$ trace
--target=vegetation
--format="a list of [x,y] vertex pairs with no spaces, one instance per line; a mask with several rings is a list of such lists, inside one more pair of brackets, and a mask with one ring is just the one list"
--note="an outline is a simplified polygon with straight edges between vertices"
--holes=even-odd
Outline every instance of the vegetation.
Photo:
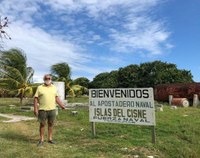
[[87,88],[83,86],[78,84],[79,83],[83,84],[88,84],[86,78],[80,78],[76,80],[74,83],[71,79],[71,69],[67,63],[58,63],[56,64],[51,66],[51,73],[53,76],[53,80],[60,81],[66,82],[65,83],[66,90],[65,91],[66,95],[68,95],[72,97],[79,96],[83,95],[83,94],[87,93]]
[[58,63],[51,66],[51,73],[53,76],[53,80],[62,81],[67,83],[68,82],[71,80],[71,69],[67,63]]
[[[74,80],[71,79],[71,69],[68,64],[64,62],[55,64],[51,66],[51,72],[54,81],[61,81],[65,82],[65,94],[72,97],[78,97],[82,95],[88,94],[88,88],[120,88],[153,87],[158,84],[173,83],[193,82],[191,72],[186,70],[181,70],[174,64],[158,61],[148,62],[140,64],[141,65],[132,64],[114,71],[101,73],[94,77],[93,81],[90,82],[86,77],[80,77]],[[24,96],[32,96],[32,90],[34,90],[30,84],[33,74],[33,70],[31,67],[27,67],[26,62],[26,55],[20,50],[12,49],[8,51],[1,52],[0,63],[0,96],[6,96],[7,93],[10,96],[21,96],[21,103]]]
[[[200,154],[200,114],[200,109],[191,107],[187,108],[178,108],[177,110],[173,110],[166,104],[163,112],[156,112],[156,143],[155,145],[151,143],[151,127],[145,126],[139,126],[116,124],[96,123],[96,131],[97,135],[96,138],[92,138],[91,127],[88,118],[88,109],[75,109],[79,112],[77,116],[70,115],[73,109],[64,111],[59,110],[59,115],[58,115],[54,130],[54,139],[57,143],[56,145],[52,145],[45,142],[44,147],[40,148],[36,146],[39,136],[38,127],[38,123],[36,120],[30,121],[24,121],[17,123],[3,123],[4,118],[0,118],[0,143],[2,150],[0,150],[0,155],[3,157],[56,157],[89,158],[95,158],[99,157],[106,158],[122,158],[120,157],[129,158],[137,155],[141,158],[145,158],[148,156],[152,156],[162,158],[198,158]],[[16,109],[9,109],[5,104],[0,106],[0,113],[11,113],[21,115],[34,116],[32,112],[23,113]]]
[[75,97],[77,98],[67,97],[68,104],[69,103],[88,103],[89,102],[89,98],[87,96],[84,96],[80,97]]
[[[20,106],[21,104],[17,101],[20,99],[16,98],[0,98],[0,107],[3,106],[1,107],[12,105]],[[25,105],[31,103],[33,103],[33,98],[26,98],[25,100],[24,98],[23,105]]]
[[31,68],[33,67],[27,67],[27,60],[26,56],[21,50],[17,49],[11,49],[9,50],[0,52],[0,87],[2,90],[6,90],[11,95],[20,97],[20,103],[22,103],[23,98],[26,96],[32,96],[32,88],[30,84],[31,83],[34,72],[35,71]]
[[138,82],[140,75],[138,72],[139,72],[139,66],[137,65],[130,65],[124,68],[120,68],[118,72],[119,76],[118,74],[118,87],[122,87],[127,88],[132,87],[136,87],[138,86]]
[[107,72],[101,73],[96,76],[95,77],[91,83],[90,83],[89,87],[92,88],[117,88],[118,86],[118,71],[112,71],[109,73]]
[[89,87],[89,83],[90,83],[89,79],[88,79],[84,77],[78,77],[80,78],[76,78],[73,82],[73,84],[82,86],[83,87],[88,88]]
[[[106,83],[109,76],[109,73],[108,72],[104,72],[102,73],[101,73],[96,76],[95,77],[91,83],[90,84],[90,88],[107,88],[107,87],[103,85]],[[112,85],[112,83],[109,84]]]
[[[120,124],[96,123],[96,129],[97,135],[94,139],[91,133],[91,126],[89,120],[89,112],[88,108],[76,108],[79,114],[75,116],[71,114],[72,109],[63,111],[59,110],[59,114],[55,125],[54,138],[58,144],[52,146],[46,142],[43,148],[35,147],[39,137],[38,127],[39,127],[37,120],[6,124],[1,121],[7,120],[7,118],[0,117],[0,144],[1,148],[0,153],[1,157],[56,157],[93,158],[98,157],[107,158],[111,157],[115,158],[143,157],[152,156],[162,158],[198,158],[200,154],[200,114],[200,109],[191,107],[187,108],[179,108],[173,111],[168,105],[164,105],[164,112],[160,112],[156,113],[156,120],[157,124],[156,128],[157,138],[156,144],[151,144],[151,127],[145,126],[137,126]],[[66,92],[72,96],[67,99],[69,103],[77,102],[88,103],[88,97],[78,97],[88,93],[88,88],[117,88],[121,87],[125,88],[134,87],[152,87],[157,84],[170,83],[193,82],[191,72],[186,70],[181,70],[174,64],[158,61],[144,63],[137,65],[133,64],[115,71],[101,73],[96,76],[92,82],[83,77],[78,78],[73,81],[71,79],[71,69],[67,63],[59,63],[52,65],[51,70],[54,80],[59,81],[64,81],[67,87]],[[14,97],[19,95],[21,104],[17,102],[16,98],[0,98],[0,113],[23,115],[35,117],[33,112],[25,112],[20,111],[18,106],[22,104],[23,97],[31,97],[33,93],[33,86],[31,83],[34,72],[32,68],[27,66],[26,60],[26,56],[20,49],[10,49],[9,51],[0,51],[0,96],[4,96],[8,95]],[[2,36],[2,32],[5,37],[10,38],[3,29],[7,26],[8,19],[4,17],[4,23],[0,25],[0,39]],[[25,99],[24,105],[33,103],[33,98]],[[17,105],[17,107],[9,107],[10,104]]]
[[160,62],[162,61],[155,61],[153,62],[149,62],[141,64],[140,67],[138,74],[140,75],[139,82],[139,87],[145,87],[143,86],[149,87],[153,87],[153,86],[158,84],[173,83],[180,83],[189,82],[193,82],[192,77],[192,75],[190,71],[182,70],[177,69],[177,67],[175,64]]
[[90,84],[90,88],[121,88],[146,87],[153,87],[158,84],[173,83],[182,83],[186,82],[189,83],[193,82],[192,76],[191,72],[186,70],[178,69],[176,65],[174,64],[158,61],[154,61],[152,62],[148,62],[137,65],[134,64],[121,68],[120,67],[118,71],[111,71],[110,73],[106,72],[101,73],[94,77],[93,81]]

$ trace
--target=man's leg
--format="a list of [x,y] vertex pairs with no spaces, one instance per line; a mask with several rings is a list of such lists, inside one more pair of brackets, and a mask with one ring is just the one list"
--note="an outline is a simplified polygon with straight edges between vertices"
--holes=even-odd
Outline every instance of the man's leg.
[[52,139],[53,133],[53,127],[56,116],[56,111],[54,110],[52,110],[48,112],[48,140],[51,144],[52,142],[52,141],[53,137]]
[[40,134],[40,141],[43,142],[44,142],[44,136],[45,126],[45,122],[41,122],[43,123],[40,123],[40,130],[39,128]]
[[52,122],[48,122],[48,140],[51,141],[52,140],[53,130],[53,123]]
[[46,111],[42,110],[39,110],[38,115],[38,120],[40,123],[39,131],[40,133],[40,139],[39,143],[42,142],[44,142],[44,134],[46,121],[47,115],[46,116]]

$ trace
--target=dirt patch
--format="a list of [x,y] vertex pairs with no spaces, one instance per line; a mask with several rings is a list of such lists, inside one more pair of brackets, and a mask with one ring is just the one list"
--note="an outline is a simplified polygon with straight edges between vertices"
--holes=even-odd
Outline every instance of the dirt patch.
[[13,115],[7,114],[1,114],[0,112],[0,117],[4,117],[9,119],[10,120],[5,120],[1,122],[13,123],[11,122],[17,122],[29,120],[33,120],[37,118],[32,117],[22,116]]

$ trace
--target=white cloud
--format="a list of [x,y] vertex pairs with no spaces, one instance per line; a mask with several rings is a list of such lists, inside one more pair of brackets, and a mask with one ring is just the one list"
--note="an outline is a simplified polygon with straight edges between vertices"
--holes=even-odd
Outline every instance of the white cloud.
[[145,50],[150,54],[154,55],[159,54],[163,54],[163,49],[167,48],[162,45],[168,45],[167,40],[170,35],[170,32],[166,31],[162,23],[158,21],[154,21],[149,17],[145,15],[141,14],[140,16],[129,16],[127,19],[127,23],[123,24],[122,25],[123,31],[118,30],[114,29],[110,29],[110,36],[111,38],[114,42],[110,44],[113,50],[120,52],[132,52],[130,53],[136,52],[140,50]]
[[[23,49],[28,57],[28,62],[36,71],[35,77],[38,78],[44,73],[48,72],[51,65],[60,62],[66,62],[71,66],[73,71],[77,72],[84,72],[91,75],[95,75],[103,71],[112,70],[112,66],[120,63],[121,59],[119,53],[128,52],[130,53],[141,52],[141,54],[148,54],[153,55],[162,54],[164,49],[169,49],[174,47],[167,41],[171,33],[165,30],[163,22],[153,19],[148,12],[160,2],[157,0],[76,0],[24,0],[19,2],[18,0],[1,0],[0,5],[5,7],[0,8],[0,15],[8,16],[11,21],[9,33],[13,40],[7,42],[7,48],[16,47]],[[94,61],[99,61],[98,66],[93,66]],[[106,51],[113,53],[113,56],[106,54]],[[104,50],[98,50],[98,48],[102,49]]]
[[[74,2],[75,1],[65,1],[56,0],[52,1],[49,1],[49,3],[54,9],[58,9],[58,5],[60,5],[60,10],[58,11],[65,12],[67,7],[68,10],[74,10],[76,7],[76,12],[80,12],[86,10],[86,14],[88,15],[96,21],[99,22],[101,21],[103,26],[104,31],[108,33],[109,39],[103,39],[99,36],[100,39],[102,39],[101,43],[109,43],[108,47],[112,50],[120,52],[137,52],[139,48],[139,50],[144,50],[150,54],[154,55],[158,54],[162,54],[164,49],[170,45],[167,41],[170,35],[170,32],[166,31],[161,21],[156,21],[148,15],[150,9],[158,4],[158,0],[110,0],[106,1],[98,0],[82,0]],[[81,38],[88,38],[86,43],[89,44],[95,43],[90,36],[89,38],[90,33],[86,35]],[[115,28],[115,32],[109,32],[110,28]]]
[[84,9],[87,10],[90,15],[95,17],[102,13],[103,12],[110,13],[105,15],[110,16],[115,15],[113,12],[117,13],[119,11],[113,8],[116,7],[126,6],[132,12],[137,12],[145,10],[145,9],[155,5],[157,4],[158,0],[79,0],[75,1],[71,0],[46,0],[42,2],[45,2],[52,6],[51,7],[57,11],[67,11],[71,13],[71,11],[75,11],[78,12],[84,10]]
[[38,12],[39,12],[40,6],[36,4],[41,0],[29,1],[31,0],[23,0],[23,2],[16,0],[9,0],[11,1],[5,0],[3,0],[0,2],[2,7],[1,6],[0,13],[2,14],[9,17],[11,21],[16,21],[14,20],[20,19],[25,22],[32,22],[34,14]]
[[90,57],[85,54],[84,55],[80,53],[84,51],[82,48],[76,45],[69,41],[65,41],[58,37],[53,36],[49,34],[38,28],[35,28],[31,25],[25,24],[18,22],[12,24],[9,33],[12,37],[12,41],[7,41],[7,48],[16,47],[23,49],[27,55],[28,59],[28,64],[34,68],[36,72],[36,74],[39,72],[47,73],[51,65],[52,65],[59,62],[66,62],[71,66],[73,67],[73,64],[76,63],[82,64],[89,61]]

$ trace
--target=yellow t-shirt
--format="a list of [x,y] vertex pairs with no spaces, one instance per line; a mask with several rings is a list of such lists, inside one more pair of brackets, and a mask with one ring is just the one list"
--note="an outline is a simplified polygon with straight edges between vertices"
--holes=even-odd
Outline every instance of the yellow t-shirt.
[[38,87],[34,96],[35,97],[37,97],[39,102],[39,110],[52,110],[56,109],[56,96],[58,96],[57,90],[55,86],[51,84],[50,86],[47,86],[43,84],[43,85],[38,86]]

